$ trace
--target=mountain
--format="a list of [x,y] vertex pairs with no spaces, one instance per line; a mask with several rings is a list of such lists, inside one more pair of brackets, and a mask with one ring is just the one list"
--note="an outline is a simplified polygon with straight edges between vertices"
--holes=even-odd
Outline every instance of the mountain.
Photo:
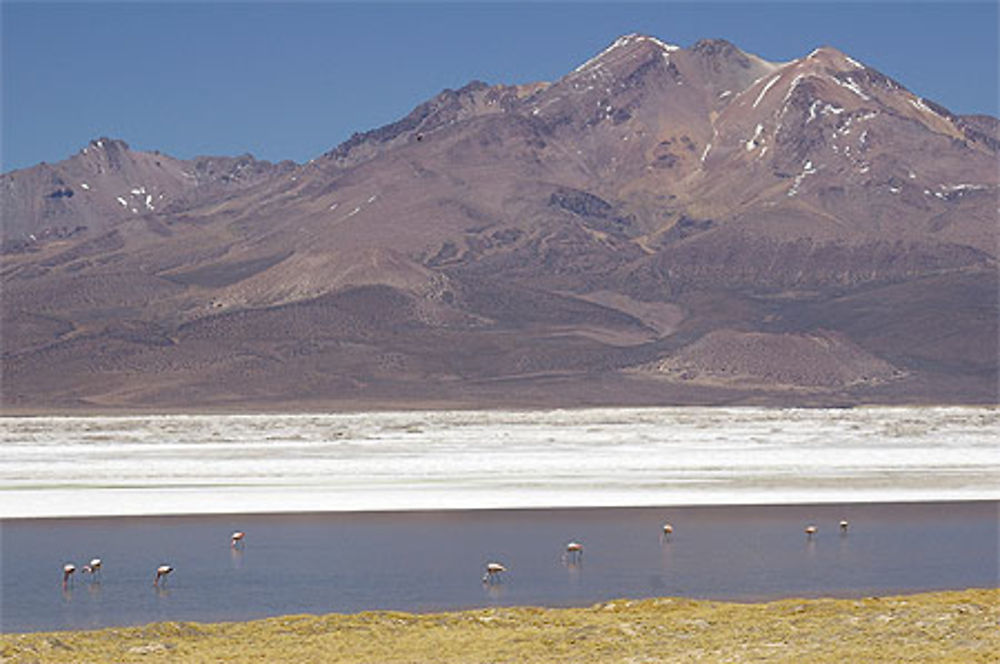
[[4,254],[30,250],[48,240],[99,234],[136,215],[182,210],[201,201],[223,198],[251,185],[294,169],[295,164],[290,161],[275,165],[246,155],[239,157],[202,157],[191,160],[179,160],[163,154],[132,151],[124,141],[104,137],[94,140],[72,157],[56,165],[45,164],[0,176],[0,204],[4,213],[4,222],[0,237]]
[[432,98],[395,123],[358,135],[304,165],[272,164],[247,158],[181,161],[102,138],[65,162],[3,175],[3,401],[6,409],[85,408],[306,408],[391,406],[747,403],[827,405],[914,402],[997,402],[997,119],[986,116],[959,116],[835,49],[824,47],[790,63],[770,63],[723,40],[702,40],[686,50],[645,35],[627,35],[556,82],[509,86],[475,82]]

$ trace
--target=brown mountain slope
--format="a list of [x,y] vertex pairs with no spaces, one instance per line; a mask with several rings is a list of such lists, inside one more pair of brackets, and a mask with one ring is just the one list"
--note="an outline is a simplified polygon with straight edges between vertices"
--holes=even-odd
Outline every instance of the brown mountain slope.
[[[76,192],[49,200],[53,171],[65,183],[80,181],[81,155],[60,164],[2,176],[36,184],[4,199],[5,229],[35,236],[2,256],[5,407],[283,407],[398,403],[526,404],[629,403],[995,401],[997,372],[996,121],[982,117],[958,117],[834,49],[823,48],[790,63],[769,63],[718,39],[681,49],[642,35],[628,35],[557,82],[519,86],[471,85],[430,99],[397,123],[359,135],[304,166],[217,160],[196,186],[184,186],[192,164],[120,148],[118,186],[133,186],[154,167],[167,173],[133,197],[92,199]],[[67,228],[87,227],[72,234],[46,233],[58,202]],[[680,375],[728,375],[727,380],[680,380]]]
[[275,165],[253,159],[249,154],[239,157],[201,157],[191,160],[179,160],[157,152],[149,153],[134,151],[123,141],[103,137],[92,141],[77,154],[58,164],[42,164],[33,168],[10,172],[0,176],[0,207],[3,211],[3,224],[0,236],[4,253],[31,250],[43,241],[103,233],[118,222],[136,216],[182,209],[200,200],[227,196],[257,182],[290,170],[295,166],[290,161]]

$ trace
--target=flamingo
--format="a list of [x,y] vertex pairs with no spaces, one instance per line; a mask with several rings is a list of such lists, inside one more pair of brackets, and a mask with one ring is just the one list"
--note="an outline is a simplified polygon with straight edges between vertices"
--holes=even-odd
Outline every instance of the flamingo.
[[569,562],[577,562],[582,558],[583,550],[583,546],[580,542],[572,541],[566,545],[566,550],[565,559]]
[[71,579],[76,570],[75,564],[70,563],[66,563],[63,567],[63,587],[65,588]]
[[244,531],[234,531],[231,536],[231,548],[235,549],[242,548],[245,535]]
[[849,525],[847,520],[841,520],[839,524],[840,529],[841,533],[846,533]]
[[502,564],[495,562],[491,562],[486,564],[486,571],[483,577],[483,582],[489,584],[495,583],[500,580],[500,574],[507,571],[507,568]]
[[662,539],[668,539],[673,532],[673,526],[669,523],[665,523],[662,528]]
[[806,527],[804,531],[806,534],[808,539],[812,539],[813,537],[818,531],[817,527],[811,524]]
[[174,570],[170,565],[163,564],[158,567],[156,571],[156,575],[154,581],[154,586],[158,586],[162,577],[165,584],[166,580],[166,576]]
[[97,558],[93,558],[88,564],[83,566],[82,573],[87,573],[93,575],[91,576],[98,574],[101,568],[102,564],[101,559]]

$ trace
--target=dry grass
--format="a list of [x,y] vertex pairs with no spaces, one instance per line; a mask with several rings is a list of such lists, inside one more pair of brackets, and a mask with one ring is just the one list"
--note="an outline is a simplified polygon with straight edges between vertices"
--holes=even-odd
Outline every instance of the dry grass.
[[160,623],[142,627],[0,636],[0,661],[4,664],[36,662],[346,662],[503,662],[520,663],[543,662],[927,662],[996,663],[1000,648],[1000,589],[928,593],[890,598],[789,600],[760,604],[737,604],[680,599],[618,600],[583,609],[504,608],[421,615],[387,612],[318,616],[288,616],[244,623]]

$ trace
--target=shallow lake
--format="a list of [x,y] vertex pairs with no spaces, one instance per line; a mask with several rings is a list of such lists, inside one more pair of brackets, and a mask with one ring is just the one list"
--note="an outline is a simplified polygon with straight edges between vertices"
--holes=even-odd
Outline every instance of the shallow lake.
[[[996,587],[998,576],[998,502],[961,502],[925,504],[871,504],[420,512],[22,520],[3,522],[0,623],[4,632],[91,628],[169,620],[225,621],[294,613],[354,612],[375,609],[421,611],[504,605],[586,605],[619,597],[680,596],[744,600],[791,596],[865,596],[945,588]],[[81,565],[96,555],[103,559],[100,582],[79,578],[63,590],[60,570],[66,560]],[[482,583],[485,562],[500,561],[509,568],[499,584]],[[562,559],[566,543],[575,539],[585,545],[580,563]],[[163,562],[176,568],[161,589],[153,588],[154,569]],[[232,551],[228,536],[235,528],[247,531],[244,550]],[[802,530],[810,522],[820,530],[811,540]],[[663,540],[662,524],[669,520],[675,532]],[[838,530],[841,517],[851,522],[846,535]]]
[[[882,408],[842,409],[667,408],[526,412],[483,411],[284,415],[1,418],[0,432],[0,629],[6,632],[96,627],[166,620],[234,620],[298,612],[351,612],[370,609],[437,610],[500,604],[584,605],[617,597],[676,595],[749,600],[784,596],[859,595],[998,584],[997,501],[1000,497],[999,411],[989,408]],[[79,577],[62,589],[62,564],[85,564],[93,556],[105,561],[101,581]],[[493,559],[510,567],[501,584],[482,585],[484,564]],[[585,543],[582,563],[569,565],[560,559],[570,539]],[[164,588],[153,588],[153,570],[163,562],[175,567]],[[245,551],[231,551],[228,534],[238,529],[248,532]],[[808,541],[802,528],[813,521],[821,532]],[[674,524],[674,536],[661,542],[662,522]],[[836,528],[841,517],[852,523],[846,536]]]

